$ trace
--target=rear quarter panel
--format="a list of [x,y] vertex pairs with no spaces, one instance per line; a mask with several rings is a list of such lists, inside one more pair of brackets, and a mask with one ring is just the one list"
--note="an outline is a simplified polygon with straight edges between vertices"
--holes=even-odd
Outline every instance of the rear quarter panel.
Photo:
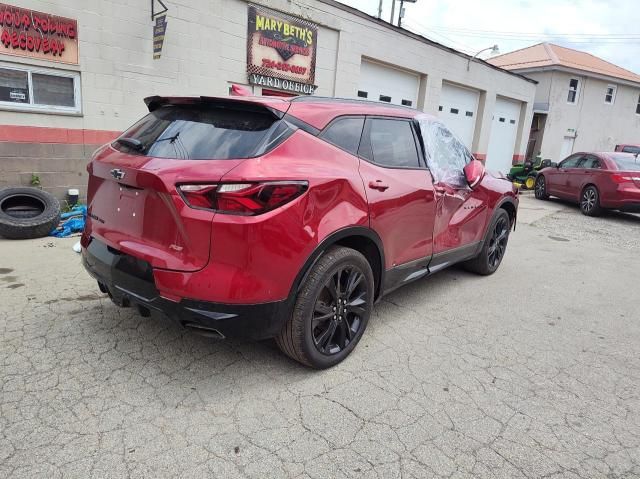
[[165,284],[179,295],[181,290],[192,298],[235,303],[258,303],[286,299],[289,294],[295,278],[307,259],[321,242],[333,232],[349,226],[369,226],[368,209],[362,181],[358,173],[358,159],[346,152],[298,129],[287,141],[265,156],[245,161],[221,178],[225,182],[236,182],[280,180],[304,180],[309,182],[309,189],[305,194],[283,207],[259,216],[252,217],[216,214],[213,221],[209,264],[202,272],[189,278],[183,277],[178,290],[169,273],[156,274],[156,280],[160,288]]

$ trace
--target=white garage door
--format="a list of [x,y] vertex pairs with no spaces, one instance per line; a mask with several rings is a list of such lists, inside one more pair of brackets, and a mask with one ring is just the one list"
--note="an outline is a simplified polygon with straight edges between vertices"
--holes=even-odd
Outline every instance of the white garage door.
[[489,145],[487,153],[486,165],[487,169],[507,173],[512,165],[521,107],[521,102],[501,98],[497,98],[493,115]]
[[413,73],[403,70],[363,60],[361,65],[359,86],[357,96],[360,98],[376,101],[381,101],[394,104],[416,107],[417,98],[419,83],[419,76]]
[[461,141],[471,150],[475,127],[479,97],[479,93],[477,91],[443,83],[441,94],[441,99],[439,109],[439,116],[448,128],[452,130]]

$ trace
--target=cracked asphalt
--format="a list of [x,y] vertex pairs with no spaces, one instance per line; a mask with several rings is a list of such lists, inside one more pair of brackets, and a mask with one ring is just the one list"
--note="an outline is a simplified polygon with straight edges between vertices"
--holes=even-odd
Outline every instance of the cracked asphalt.
[[159,318],[142,318],[130,309],[118,309],[102,294],[81,267],[71,247],[76,239],[0,240],[0,477],[22,478],[95,477],[333,478],[344,477],[391,478],[640,478],[640,333],[637,286],[640,267],[639,216],[614,214],[599,218],[584,218],[575,207],[523,196],[517,230],[512,234],[504,263],[495,275],[481,278],[454,268],[399,290],[378,303],[366,334],[354,353],[338,367],[317,373],[283,357],[272,342],[212,341]]

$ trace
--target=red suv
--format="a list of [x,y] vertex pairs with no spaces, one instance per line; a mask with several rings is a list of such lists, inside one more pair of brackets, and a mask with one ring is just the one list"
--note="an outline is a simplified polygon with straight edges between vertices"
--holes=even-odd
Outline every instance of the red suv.
[[308,366],[323,368],[337,364],[353,350],[365,330],[375,301],[398,287],[460,261],[479,274],[492,274],[501,263],[518,207],[517,191],[507,180],[491,177],[439,120],[412,109],[362,101],[318,98],[174,98],[152,97],[145,100],[150,113],[111,144],[100,148],[89,165],[88,220],[82,239],[84,266],[119,306],[135,306],[143,316],[159,310],[189,328],[214,337],[247,336],[256,339],[275,338],[283,352]]

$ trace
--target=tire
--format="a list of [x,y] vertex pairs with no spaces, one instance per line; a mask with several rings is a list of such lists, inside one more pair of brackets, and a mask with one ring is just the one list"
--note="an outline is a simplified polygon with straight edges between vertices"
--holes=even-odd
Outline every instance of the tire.
[[464,263],[463,266],[469,271],[482,275],[490,275],[494,273],[500,265],[506,251],[511,225],[509,215],[505,209],[499,209],[491,222],[484,240],[482,249],[476,257]]
[[[374,293],[374,278],[370,264],[362,254],[352,249],[344,247],[331,247],[316,263],[312,268],[296,299],[292,314],[277,337],[276,342],[280,349],[291,358],[307,366],[317,369],[329,368],[344,360],[354,349],[365,331],[373,307]],[[350,289],[349,281],[355,282]],[[340,278],[336,289],[336,278]],[[347,289],[351,290],[351,294],[346,294]]]
[[542,200],[546,200],[550,197],[546,189],[546,180],[543,175],[539,175],[536,177],[535,188],[535,195],[536,199]]
[[59,224],[61,211],[59,201],[50,194],[37,188],[25,187],[8,187],[0,190],[0,236],[10,239],[28,239],[46,236]]
[[599,192],[595,186],[590,185],[583,189],[580,198],[580,208],[582,213],[587,216],[598,216],[602,213],[602,209],[600,205],[599,196]]

